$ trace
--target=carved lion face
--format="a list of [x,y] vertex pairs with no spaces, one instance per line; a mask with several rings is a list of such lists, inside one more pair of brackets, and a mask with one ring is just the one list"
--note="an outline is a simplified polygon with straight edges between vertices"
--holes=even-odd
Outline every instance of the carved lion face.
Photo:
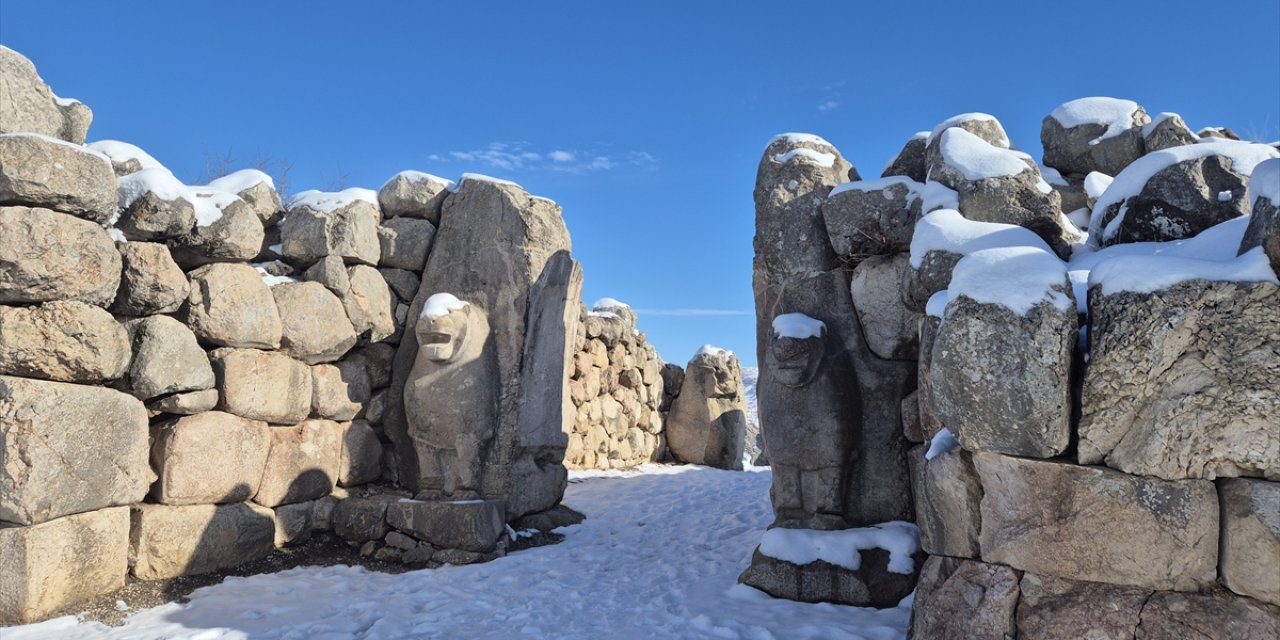
[[816,377],[825,354],[825,343],[821,337],[795,338],[774,336],[770,351],[776,364],[775,374],[778,381],[787,387],[800,387],[808,384]]
[[423,317],[417,325],[416,332],[421,353],[429,360],[440,363],[452,362],[460,352],[467,333],[467,308],[453,310],[444,315]]

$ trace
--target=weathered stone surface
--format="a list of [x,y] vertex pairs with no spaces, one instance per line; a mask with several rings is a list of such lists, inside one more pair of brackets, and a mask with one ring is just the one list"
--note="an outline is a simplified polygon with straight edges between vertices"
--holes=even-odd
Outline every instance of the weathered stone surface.
[[57,300],[76,300],[105,307],[114,299],[121,278],[121,259],[114,243],[103,228],[91,222],[45,209],[21,207],[0,207],[0,266],[0,303],[36,303]]
[[437,547],[483,553],[494,550],[499,539],[505,535],[505,515],[501,502],[494,500],[459,501],[422,501],[417,500],[395,502],[387,506],[387,522],[393,527],[413,537],[427,542]]
[[181,415],[193,415],[212,410],[217,406],[219,399],[218,389],[207,389],[198,391],[183,392],[161,397],[148,402],[147,409],[156,413],[167,413]]
[[262,171],[255,169],[243,169],[214,180],[209,183],[209,187],[235,194],[245,202],[264,226],[274,225],[279,219],[283,211],[281,199],[275,188],[273,179]]
[[31,61],[12,49],[0,45],[0,133],[33,132],[63,139],[74,144],[83,144],[92,114],[88,107],[77,102],[78,108],[70,105],[62,107],[48,85],[40,77]]
[[315,500],[305,502],[283,505],[274,509],[275,538],[274,543],[276,547],[282,547],[309,539],[314,529]]
[[1078,458],[1085,464],[1102,463],[1125,472],[1171,479],[1245,475],[1280,480],[1280,385],[1280,355],[1275,350],[1280,341],[1280,287],[1269,283],[1210,282],[1201,280],[1178,284],[1151,294],[1123,292],[1106,295],[1097,285],[1090,290],[1090,359],[1084,383]]
[[340,300],[320,283],[314,282],[282,283],[270,288],[281,320],[282,332],[280,347],[283,352],[307,364],[315,364],[337,360],[347,353],[356,343],[356,334],[350,323],[346,321],[346,313]]
[[275,349],[281,344],[282,325],[272,293],[254,268],[248,265],[216,263],[196,269],[190,273],[191,285],[187,323],[200,340],[214,345],[232,347]]
[[1146,603],[1142,610],[1141,621],[1135,637],[1139,640],[1184,640],[1191,638],[1210,640],[1266,640],[1280,637],[1280,609],[1245,598],[1215,595],[1156,592]]
[[318,417],[342,421],[351,420],[361,412],[372,393],[367,372],[362,362],[343,361],[335,364],[322,364],[311,367],[312,393],[311,404],[312,414]]
[[[827,270],[839,263],[830,243],[812,241],[827,236],[826,225],[823,218],[822,205],[835,185],[846,182],[851,166],[832,145],[817,137],[785,135],[773,139],[766,149],[759,165],[754,196],[756,205],[755,245],[756,269],[768,271],[767,281],[775,281],[785,275]],[[770,315],[766,322],[771,322],[774,309],[769,309]]]
[[455,186],[452,181],[416,171],[404,171],[395,176],[382,186],[377,195],[378,202],[384,214],[389,218],[401,216],[423,218],[438,226],[444,201],[450,194],[449,188]]
[[913,589],[924,555],[919,554],[914,558],[916,570],[909,574],[901,574],[888,571],[889,552],[880,549],[860,550],[861,562],[859,570],[854,571],[819,560],[808,564],[800,565],[767,556],[756,549],[750,566],[739,577],[739,582],[761,590],[775,597],[804,602],[829,602],[841,604],[882,608],[893,607]]
[[66,515],[137,502],[145,495],[153,477],[147,462],[147,414],[141,402],[126,394],[105,388],[0,376],[0,521],[25,525],[36,524]]
[[381,250],[380,266],[422,272],[436,232],[435,226],[428,220],[404,217],[386,219],[378,229],[378,234]]
[[925,561],[916,590],[908,638],[915,640],[1004,640],[1017,637],[1015,626],[1015,613],[1018,602],[1020,572],[1008,567],[969,560],[932,556]]
[[130,390],[139,399],[146,401],[170,394],[211,389],[215,384],[215,377],[206,352],[198,345],[195,335],[182,323],[170,317],[158,315],[127,321],[125,325],[133,351],[133,359],[128,369]]
[[909,308],[904,300],[905,286],[913,275],[908,253],[900,253],[890,256],[873,256],[861,262],[852,272],[851,293],[867,345],[877,357],[892,360],[914,360],[918,358],[918,325],[921,314]]
[[346,276],[351,288],[338,294],[349,319],[360,338],[372,342],[381,342],[396,333],[394,314],[395,300],[386,282],[376,268],[363,265],[356,265],[348,269]]
[[274,550],[275,527],[273,511],[251,503],[178,506],[144,504],[136,505],[132,509],[131,550],[130,556],[133,575],[142,580],[151,580],[206,573],[234,566],[260,558]]
[[688,362],[682,388],[667,418],[665,429],[670,453],[677,461],[734,470],[742,470],[745,441],[746,416],[745,393],[739,364],[736,356],[726,351],[705,347]]
[[984,493],[981,504],[982,524],[980,543],[983,560],[1003,563],[1035,573],[1073,579],[1185,591],[1205,588],[1215,583],[1218,548],[1218,500],[1211,482],[1203,480],[1168,481],[1132,476],[1100,468],[1008,457],[980,452],[973,455]]
[[930,554],[966,558],[977,558],[979,554],[979,535],[981,528],[980,505],[983,493],[980,481],[973,464],[971,453],[958,448],[938,455],[929,461],[924,458],[927,446],[912,449],[911,460],[915,506],[921,549]]
[[305,265],[309,265],[327,256],[337,256],[343,258],[345,262],[378,265],[380,251],[378,232],[381,215],[376,204],[362,199],[352,199],[327,211],[328,206],[317,204],[318,209],[307,205],[291,205],[280,226],[283,253],[289,260]]
[[412,301],[420,285],[420,279],[417,274],[402,269],[380,268],[379,271],[398,300],[407,303]]
[[0,306],[0,373],[68,382],[97,383],[121,377],[128,369],[131,355],[128,333],[111,315],[99,307],[76,301],[54,301],[31,307],[16,307]]
[[265,230],[257,214],[246,202],[229,194],[201,189],[194,189],[191,196],[196,199],[209,198],[214,202],[220,213],[216,220],[206,224],[198,220],[194,226],[170,241],[174,259],[186,269],[214,262],[239,262],[252,260],[259,254],[264,244]]
[[377,497],[371,499],[353,498],[339,501],[333,511],[331,518],[334,534],[346,540],[360,542],[372,540],[382,540],[389,530],[386,517],[389,505],[393,499]]
[[[1143,126],[1151,121],[1143,107],[1129,101],[1094,97],[1071,101],[1062,105],[1042,121],[1041,140],[1044,151],[1043,163],[1065,174],[1085,175],[1092,171],[1099,171],[1108,175],[1116,175],[1128,165],[1145,153],[1143,141]],[[1117,116],[1122,112],[1131,111],[1128,121],[1074,123],[1069,114],[1073,111],[1091,111],[1097,112],[1101,110],[1110,111]],[[1066,120],[1065,124],[1054,115],[1061,113]]]
[[327,256],[307,268],[303,275],[303,279],[321,283],[333,293],[341,297],[346,295],[350,291],[351,286],[346,267],[341,257],[337,256]]
[[279,424],[294,424],[305,418],[310,412],[313,396],[310,367],[281,353],[244,349],[223,349],[214,350],[210,355],[220,399],[219,409],[244,417]]
[[128,507],[115,507],[55,519],[35,526],[0,528],[0,624],[20,624],[38,621],[61,609],[89,601],[123,587],[128,570],[130,521]]
[[253,502],[269,507],[321,498],[331,493],[336,485],[342,444],[342,428],[338,423],[328,420],[308,420],[294,427],[271,427],[271,445],[260,487]]
[[1017,637],[1032,640],[1076,640],[1082,638],[1093,640],[1128,640],[1133,638],[1143,607],[1153,592],[1147,589],[1077,581],[1025,573],[1020,584],[1021,595],[1017,607]]
[[926,143],[930,132],[919,132],[911,137],[905,144],[903,148],[882,172],[881,177],[904,176],[922,184],[926,179],[928,167],[925,158]]
[[271,443],[270,427],[264,422],[246,419],[223,412],[212,411],[165,422],[152,428],[151,464],[159,477],[150,492],[150,497],[159,503],[171,505],[214,504],[247,501],[258,492]]
[[870,257],[909,251],[914,224],[921,214],[921,183],[905,178],[892,178],[844,184],[837,187],[822,205],[822,215],[830,241],[836,253],[846,260],[855,261]]
[[1194,144],[1198,139],[1178,114],[1166,113],[1157,116],[1156,120],[1143,126],[1142,131],[1145,152],[1149,153],[1183,145]]
[[1221,507],[1221,538],[1219,570],[1223,584],[1234,592],[1280,606],[1280,572],[1276,571],[1280,564],[1280,483],[1246,479],[1223,479],[1218,482],[1218,490]]
[[337,481],[340,486],[349,487],[376,481],[380,478],[383,450],[382,445],[375,432],[368,422],[360,419],[342,425],[342,442]]
[[382,389],[388,387],[391,383],[393,363],[396,351],[395,346],[382,343],[373,343],[358,348],[352,351],[347,360],[363,364],[370,378],[371,388],[376,389]]
[[137,316],[172,313],[178,310],[189,297],[189,283],[186,275],[172,258],[169,248],[164,244],[141,242],[129,242],[118,245],[122,260],[123,269],[119,288],[111,308],[113,312],[124,315]]
[[191,232],[197,221],[195,204],[189,197],[190,191],[164,167],[150,167],[118,179],[118,188],[125,197],[120,198],[120,214],[114,226],[130,241],[165,241],[181,237]]
[[1268,182],[1273,185],[1280,180],[1280,158],[1264,161],[1255,167],[1251,181],[1250,199],[1252,200],[1252,213],[1238,252],[1240,256],[1252,249],[1261,246],[1268,257],[1273,271],[1280,275],[1280,201],[1273,200],[1262,192]]
[[116,179],[109,160],[105,156],[78,146],[39,134],[0,134],[0,205],[38,207],[56,210],[99,223],[107,222],[116,211]]
[[934,410],[932,400],[932,356],[936,340],[942,321],[942,317],[926,315],[921,317],[920,328],[920,361],[917,379],[917,390],[920,424],[921,442],[929,442],[944,426]]

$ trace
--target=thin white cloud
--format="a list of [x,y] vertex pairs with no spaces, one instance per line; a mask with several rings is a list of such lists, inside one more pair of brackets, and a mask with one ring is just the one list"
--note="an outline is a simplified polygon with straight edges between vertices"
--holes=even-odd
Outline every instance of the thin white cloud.
[[544,152],[530,148],[527,143],[519,142],[510,143],[494,142],[479,149],[467,150],[458,150],[429,154],[426,158],[434,162],[460,164],[470,164],[507,171],[530,170],[540,170],[578,174],[609,171],[621,168],[629,168],[650,171],[658,169],[661,163],[651,154],[643,151],[630,151],[615,155],[596,151],[570,150],[558,147]]
[[755,311],[745,310],[721,309],[693,308],[675,308],[671,309],[634,309],[638,316],[696,317],[721,317],[754,315]]
[[817,109],[822,112],[830,111],[836,109],[840,104],[838,101],[829,99],[822,102],[817,106]]
[[553,161],[558,162],[571,162],[575,160],[576,156],[571,152],[560,150],[554,150],[547,154],[547,157]]

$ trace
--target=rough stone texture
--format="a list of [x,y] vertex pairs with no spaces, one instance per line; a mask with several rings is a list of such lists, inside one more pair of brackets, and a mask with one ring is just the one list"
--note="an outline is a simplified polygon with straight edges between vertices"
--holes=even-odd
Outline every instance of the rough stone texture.
[[282,328],[281,351],[307,364],[316,364],[338,360],[356,345],[356,334],[351,324],[345,321],[346,313],[340,300],[320,283],[314,282],[282,283],[269,288],[278,310]]
[[1190,281],[1150,294],[1123,292],[1105,296],[1097,286],[1090,290],[1090,359],[1083,391],[1083,409],[1079,430],[1079,459],[1084,464],[1104,463],[1125,472],[1171,479],[1228,476],[1258,476],[1280,480],[1280,396],[1280,354],[1275,350],[1280,341],[1280,288],[1273,284]]
[[1097,171],[1114,176],[1145,153],[1142,129],[1151,119],[1140,105],[1133,114],[1130,126],[1118,134],[1103,137],[1110,125],[1104,123],[1089,123],[1067,128],[1051,115],[1044,118],[1041,131],[1041,140],[1044,152],[1043,163],[1058,170],[1063,174],[1087,175],[1090,171]]
[[0,134],[0,205],[17,205],[52,209],[99,223],[107,222],[116,212],[116,179],[109,160],[100,154],[55,139],[33,134]]
[[0,133],[33,132],[62,139],[75,144],[83,144],[92,114],[88,107],[80,104],[63,108],[59,106],[51,89],[40,77],[31,61],[12,49],[0,45]]
[[350,420],[360,414],[372,393],[367,372],[363,364],[359,362],[344,361],[336,364],[324,364],[311,367],[312,392],[311,401],[312,414],[318,417],[342,421]]
[[309,539],[314,529],[315,500],[305,502],[283,505],[273,510],[274,514],[275,534],[274,543],[276,547],[282,547]]
[[16,307],[0,306],[0,373],[68,382],[98,383],[119,378],[128,370],[131,354],[127,331],[107,312],[99,307],[76,301],[54,301],[31,307]]
[[213,345],[233,347],[274,349],[280,346],[282,325],[272,293],[254,268],[248,265],[216,263],[199,268],[190,273],[191,284],[187,322],[194,333],[202,340]]
[[[198,223],[170,241],[174,259],[186,269],[214,262],[239,262],[252,260],[258,255],[264,245],[265,231],[263,225],[256,212],[246,203],[237,197],[221,208],[221,216],[210,224],[202,226]],[[208,192],[198,193],[194,197],[209,197]]]
[[853,571],[820,560],[804,565],[798,565],[764,555],[757,549],[750,565],[739,578],[739,582],[759,589],[775,597],[804,602],[828,602],[857,606],[885,608],[894,606],[913,589],[924,555],[919,553],[914,557],[916,570],[910,574],[899,574],[888,571],[889,552],[880,549],[860,550],[861,564],[859,570]]
[[133,575],[142,580],[152,580],[205,573],[231,567],[260,558],[274,550],[275,527],[273,511],[251,503],[235,503],[223,505],[204,505],[176,506],[146,504],[134,505],[132,512],[131,546],[130,561]]
[[923,312],[926,308],[928,300],[936,293],[947,289],[956,265],[965,255],[943,250],[930,250],[925,253],[918,268],[915,268],[911,282],[909,296],[904,296],[904,299],[912,310]]
[[349,487],[364,484],[378,480],[382,471],[381,466],[383,447],[376,433],[369,423],[363,420],[355,420],[342,425],[342,442],[337,481],[340,486]]
[[421,283],[419,276],[413,272],[401,269],[385,268],[379,268],[379,272],[382,276],[397,299],[406,303],[411,303]]
[[179,393],[162,397],[151,401],[147,404],[147,408],[150,412],[183,415],[192,415],[212,410],[218,405],[219,395],[217,388]]
[[822,216],[834,250],[844,259],[854,261],[869,257],[909,251],[914,224],[921,214],[921,200],[918,194],[924,185],[909,179],[900,179],[895,181],[877,180],[864,184],[880,186],[875,189],[847,188],[833,194],[822,204]]
[[347,269],[347,280],[350,288],[338,294],[344,308],[356,332],[362,341],[381,342],[396,333],[395,312],[395,299],[386,282],[376,268],[363,265],[357,265]]
[[1218,500],[1212,483],[1204,480],[1166,481],[1128,475],[1104,469],[978,453],[973,456],[984,492],[981,504],[982,524],[980,543],[982,558],[1040,574],[1073,579],[1185,591],[1205,588],[1215,583],[1218,548]]
[[1176,114],[1160,114],[1164,117],[1155,123],[1144,127],[1143,144],[1146,154],[1174,147],[1197,143],[1198,137],[1192,132],[1180,116]]
[[379,206],[388,218],[403,216],[428,219],[432,224],[438,225],[444,200],[450,195],[449,187],[453,185],[451,181],[416,172],[401,172],[382,186],[378,193]]
[[689,361],[680,394],[676,398],[666,421],[665,430],[670,453],[677,461],[733,470],[742,470],[745,443],[746,413],[745,396],[740,367],[736,356],[727,352],[711,353],[700,352]]
[[928,167],[925,158],[926,143],[928,132],[920,132],[910,138],[899,153],[889,164],[882,173],[880,177],[904,176],[922,184],[926,179]]
[[[184,236],[192,230],[196,222],[194,203],[184,197],[165,199],[153,190],[146,190],[121,209],[119,217],[114,226],[130,241],[166,241]],[[122,180],[120,186],[130,190],[144,188],[130,182],[147,180],[156,174],[170,176],[165,168],[146,169]]]
[[1142,611],[1141,620],[1135,637],[1139,640],[1186,640],[1190,638],[1209,640],[1269,640],[1280,636],[1280,609],[1244,598],[1216,595],[1157,592],[1147,602]]
[[919,354],[918,327],[921,314],[909,308],[903,297],[907,293],[905,285],[913,275],[908,253],[899,253],[891,256],[873,256],[861,262],[853,271],[851,283],[851,295],[868,347],[877,357],[890,360],[916,360]]
[[330,494],[336,485],[342,444],[342,428],[338,423],[328,420],[308,420],[294,427],[271,427],[271,444],[261,484],[253,500],[258,504],[270,507],[316,499]]
[[926,315],[921,317],[920,328],[920,361],[917,380],[918,384],[917,392],[920,423],[921,442],[929,442],[944,426],[934,410],[932,399],[932,355],[942,321],[940,317]]
[[911,464],[914,502],[919,530],[921,549],[930,554],[976,559],[979,555],[979,536],[981,528],[980,504],[983,492],[970,452],[957,448],[925,461],[924,456],[927,446],[912,449]]
[[381,214],[375,204],[362,200],[354,200],[344,206],[328,211],[319,211],[307,206],[292,206],[280,225],[283,255],[289,260],[305,265],[309,265],[328,256],[338,256],[348,263],[378,265],[380,253],[378,231]]
[[383,539],[389,531],[386,516],[391,499],[378,497],[370,499],[351,498],[339,501],[334,508],[331,518],[334,533],[345,540],[360,542]]
[[271,428],[264,422],[246,419],[223,412],[212,411],[165,422],[152,428],[151,464],[159,477],[150,492],[150,497],[159,503],[171,505],[216,504],[247,501],[258,492],[271,443]]
[[391,383],[393,362],[396,350],[394,346],[381,343],[373,343],[353,350],[346,359],[354,363],[358,362],[364,365],[369,376],[372,389],[382,389],[388,387]]
[[121,315],[142,316],[176,312],[189,297],[189,283],[186,275],[172,258],[169,248],[164,244],[141,242],[129,242],[118,245],[122,260],[123,269],[120,285],[110,310]]
[[342,259],[337,256],[328,256],[312,264],[303,274],[303,279],[321,283],[337,295],[341,297],[347,294],[351,287],[350,279],[347,274],[347,269]]
[[56,519],[36,526],[0,528],[0,625],[31,623],[46,618],[57,610],[87,602],[124,586],[128,570],[130,521],[128,507],[115,507]]
[[926,560],[921,571],[915,595],[908,638],[914,640],[1007,640],[1017,637],[1015,626],[1015,613],[1019,597],[1020,572],[1008,567],[969,560],[934,556]]
[[[1062,310],[1051,302],[1037,303],[1025,316],[999,303],[981,303],[962,295],[948,302],[943,321],[932,349],[929,382],[932,406],[941,422],[949,427],[963,447],[971,451],[994,451],[1008,454],[1044,458],[1056,456],[1066,450],[1071,437],[1071,376],[1078,329],[1078,317],[1074,304]],[[1064,274],[1063,284],[1053,288],[1070,297],[1072,289]]]
[[207,354],[198,344],[195,336],[183,323],[166,316],[152,316],[125,322],[134,357],[128,369],[130,390],[139,399],[147,401],[166,395],[214,388],[216,381]]
[[919,388],[903,399],[901,408],[904,437],[911,443],[921,443],[926,441],[921,430]]
[[388,218],[378,229],[378,236],[381,248],[380,266],[419,272],[423,270],[436,230],[435,226],[428,220],[405,217]]
[[1029,640],[1132,640],[1139,622],[1140,612],[1153,591],[1146,589],[1077,581],[1025,573],[1020,584],[1021,595],[1017,607],[1017,637]]
[[106,307],[115,297],[121,277],[121,259],[114,243],[103,228],[91,222],[45,209],[21,207],[0,207],[0,270],[0,304],[19,303],[36,303],[57,300],[76,300]]
[[210,354],[220,398],[219,409],[244,417],[279,424],[294,424],[305,418],[310,412],[312,401],[311,371],[306,365],[280,353],[245,349],[224,349],[215,350]]
[[499,539],[505,535],[505,515],[501,502],[494,500],[455,502],[431,501],[403,501],[389,504],[387,508],[387,522],[393,527],[413,537],[438,547],[482,553],[494,550]]
[[[1268,257],[1273,271],[1280,275],[1280,202],[1275,202],[1263,196],[1258,196],[1253,199],[1251,217],[1240,245],[1239,251],[1241,255],[1254,248],[1261,246]],[[1256,167],[1255,174],[1260,175],[1259,180],[1266,179]],[[1280,164],[1280,158],[1265,162]],[[1270,175],[1275,176],[1279,173],[1273,171]]]
[[105,388],[0,376],[0,521],[25,525],[36,524],[66,515],[141,501],[151,483],[152,473],[148,465],[147,413],[141,402],[126,394]]
[[256,174],[257,181],[239,191],[235,194],[248,205],[264,226],[274,225],[278,222],[283,212],[282,201],[269,176],[257,170],[246,169],[226,177],[234,179],[248,172]]
[[1280,557],[1280,483],[1246,479],[1222,479],[1218,483],[1222,522],[1219,568],[1222,583],[1234,592],[1280,606]]

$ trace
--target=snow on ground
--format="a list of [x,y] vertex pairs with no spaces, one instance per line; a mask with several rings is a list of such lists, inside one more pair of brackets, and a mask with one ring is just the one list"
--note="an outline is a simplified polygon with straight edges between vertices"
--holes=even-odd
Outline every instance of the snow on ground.
[[561,544],[522,551],[490,563],[389,575],[351,567],[302,568],[226,581],[194,592],[188,605],[169,604],[136,613],[117,629],[64,617],[35,625],[4,629],[4,640],[170,639],[221,640],[395,638],[672,638],[888,640],[905,637],[911,598],[898,608],[882,610],[778,600],[736,582],[772,517],[767,497],[771,475],[762,468],[737,473],[700,467],[647,465],[638,472],[573,472],[565,503],[589,515],[584,523],[560,530],[567,536]]

